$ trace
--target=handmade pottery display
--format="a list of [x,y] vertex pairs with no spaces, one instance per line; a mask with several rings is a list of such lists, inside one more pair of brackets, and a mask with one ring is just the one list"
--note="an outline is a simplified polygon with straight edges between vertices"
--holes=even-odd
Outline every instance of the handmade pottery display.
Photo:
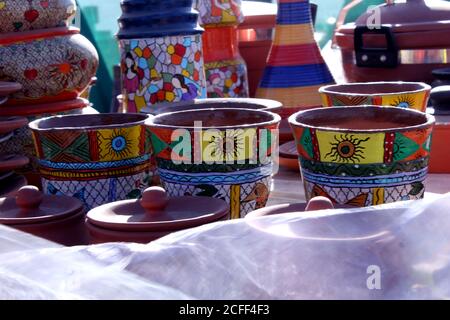
[[70,27],[55,28],[3,34],[0,40],[0,79],[19,82],[23,86],[22,90],[11,95],[7,105],[24,105],[37,104],[76,99],[88,86],[97,69],[98,63],[98,56],[96,50],[90,42],[79,33],[79,29]]
[[84,203],[87,208],[93,208],[102,204],[118,200],[137,198],[148,185],[149,176],[150,140],[144,123],[150,116],[142,114],[94,114],[92,115],[78,115],[56,116],[33,121],[28,125],[32,132],[41,176],[43,189],[46,194],[63,194],[76,197]]
[[192,0],[121,0],[122,15],[119,19],[119,31],[117,35],[121,56],[122,90],[124,112],[138,112],[143,108],[149,106],[157,110],[157,104],[189,100],[197,98],[206,98],[206,86],[203,59],[201,34],[204,30],[197,25],[198,13],[192,9]]
[[432,128],[435,120],[433,116],[411,109],[371,106],[363,107],[340,107],[309,110],[294,114],[289,119],[296,140],[302,176],[307,200],[317,196],[324,196],[336,203],[357,206],[366,206],[405,200],[418,199],[423,197],[425,189],[424,180],[427,174],[431,143]]
[[83,245],[88,244],[88,235],[84,225],[85,213],[82,203],[76,199],[72,197],[57,195],[43,195],[36,187],[30,186],[24,186],[17,191],[14,197],[0,198],[0,223],[19,230],[65,245]]
[[354,23],[345,24],[338,28],[335,34],[336,44],[340,48],[346,80],[350,82],[383,81],[422,81],[428,83],[433,81],[432,70],[439,68],[449,67],[450,39],[448,35],[450,28],[450,3],[442,0],[418,0],[396,1],[387,0],[386,4],[375,7],[361,15]]
[[198,226],[209,223],[227,219],[229,210],[228,206],[224,200],[205,197],[194,197],[190,196],[168,197],[164,189],[157,187],[150,187],[144,191],[140,200],[127,200],[106,204],[89,211],[86,218],[86,225],[89,231],[92,243],[99,243],[117,241],[147,243],[170,233]]
[[322,87],[318,90],[322,99],[322,103],[324,107],[336,106],[377,105],[382,106],[388,106],[413,109],[424,112],[426,111],[431,88],[428,84],[416,82],[369,82],[365,83],[352,83],[331,85]]
[[209,98],[205,99],[197,99],[190,101],[179,102],[163,105],[154,111],[146,108],[141,111],[146,112],[153,112],[154,115],[177,111],[197,109],[224,108],[232,108],[255,109],[270,111],[275,113],[280,112],[282,108],[282,104],[277,101],[268,99],[246,98]]
[[11,0],[3,0],[0,4],[0,11],[2,18],[0,21],[0,33],[15,32],[21,32],[36,29],[41,29],[57,27],[67,27],[76,13],[76,5],[75,0],[29,0],[25,1]]
[[322,85],[334,83],[333,78],[321,55],[320,49],[314,39],[314,35],[309,0],[300,0],[296,1],[290,0],[278,0],[278,7],[277,20],[273,42],[262,78],[256,93],[256,97],[263,98],[270,98],[282,102],[285,108],[285,115],[289,115],[298,110],[319,107],[321,103],[320,97],[317,91]]
[[162,185],[167,191],[170,196],[192,195],[197,196],[206,196],[224,199],[230,206],[231,218],[240,218],[250,211],[265,206],[270,192],[273,170],[271,153],[278,145],[277,129],[280,119],[279,115],[263,110],[241,109],[221,109],[190,110],[163,114],[156,116],[148,122],[154,154],[157,163],[158,171]]
[[248,97],[249,93],[247,71],[246,63],[239,53],[238,38],[238,25],[243,22],[244,18],[241,8],[241,0],[226,0],[222,1],[212,0],[194,0],[194,6],[199,12],[199,24],[206,29],[202,36],[203,43],[204,63],[207,87],[207,95],[209,98]]

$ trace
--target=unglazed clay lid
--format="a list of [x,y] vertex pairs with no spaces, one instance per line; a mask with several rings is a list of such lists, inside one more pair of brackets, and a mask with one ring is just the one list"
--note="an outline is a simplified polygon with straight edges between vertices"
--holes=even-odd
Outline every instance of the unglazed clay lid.
[[0,117],[0,135],[6,133],[12,132],[12,131],[25,126],[28,122],[27,118],[23,117],[12,116],[10,117]]
[[0,224],[19,224],[40,223],[52,220],[58,220],[79,213],[83,208],[83,204],[75,198],[59,195],[44,195],[39,191],[37,187],[31,186],[24,186],[17,191],[14,197],[0,198]]
[[29,163],[29,158],[25,157],[25,156],[9,154],[0,154],[0,172],[7,171],[25,166]]
[[87,219],[90,223],[103,228],[121,231],[157,231],[180,230],[189,228],[220,220],[227,215],[229,209],[227,203],[223,200],[214,198],[206,197],[182,196],[169,198],[164,189],[160,187],[150,187],[143,192],[141,200],[127,200],[114,202],[97,207],[88,212]]
[[18,91],[22,89],[22,85],[20,83],[14,82],[10,82],[0,81],[0,97],[6,96],[10,94]]

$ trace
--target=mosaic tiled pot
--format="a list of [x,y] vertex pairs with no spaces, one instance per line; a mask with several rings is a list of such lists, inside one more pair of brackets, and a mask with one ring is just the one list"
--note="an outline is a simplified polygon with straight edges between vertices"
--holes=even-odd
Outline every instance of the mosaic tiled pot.
[[229,204],[231,218],[240,218],[256,208],[264,207],[269,196],[273,171],[273,165],[272,157],[268,156],[278,143],[277,130],[280,119],[279,115],[263,110],[239,109],[227,109],[189,110],[163,114],[154,117],[149,123],[152,144],[162,185],[170,196],[179,196],[186,195],[214,197],[224,199]]
[[312,22],[310,4],[309,0],[278,0],[278,7],[274,38],[269,54],[266,67],[256,93],[256,97],[273,99],[282,102],[285,108],[284,117],[299,110],[312,108],[321,106],[321,100],[317,90],[324,85],[334,83],[333,78],[322,56],[319,48],[314,38],[314,32]]
[[238,97],[249,97],[247,69],[246,63],[239,53],[238,36],[237,26],[243,22],[244,18],[241,8],[241,0],[225,0],[221,1],[211,0],[195,0],[194,6],[199,12],[199,23],[206,29],[202,36],[205,67],[205,72],[207,84],[207,94],[209,98]]
[[147,187],[149,177],[148,172],[150,152],[150,145],[145,123],[149,116],[142,114],[98,114],[94,115],[77,115],[50,117],[31,122],[28,127],[32,130],[44,192],[48,194],[63,194],[78,197],[89,209],[112,201],[136,198],[140,196],[142,190]]
[[192,9],[192,0],[125,0],[121,2],[122,14],[118,21],[120,29],[117,35],[121,56],[121,66],[123,105],[126,112],[138,112],[145,107],[157,108],[157,104],[189,100],[206,97],[206,86],[203,61],[202,44],[201,34],[203,31],[197,23],[198,13]]
[[366,83],[353,83],[332,85],[321,87],[319,91],[322,99],[322,103],[324,107],[334,106],[376,105],[405,108],[409,108],[425,112],[430,94],[431,87],[427,84],[419,82],[368,82]]
[[70,20],[75,16],[76,10],[75,0],[25,0],[21,1],[15,0],[2,0],[0,3],[0,16],[2,17],[0,20],[0,33],[15,32],[21,32],[36,29],[52,28],[55,27],[68,26]]
[[404,200],[418,199],[423,197],[425,189],[424,183],[427,173],[430,153],[432,129],[435,121],[433,116],[415,110],[375,106],[358,107],[352,106],[308,110],[294,114],[289,119],[296,140],[305,192],[307,200],[317,196],[324,196],[336,203],[357,206],[368,206]]
[[0,80],[20,82],[24,88],[11,96],[7,103],[9,105],[26,105],[44,103],[74,99],[87,88],[96,72],[98,64],[98,56],[95,48],[86,38],[79,33],[79,29],[70,27],[37,30],[24,32],[3,34],[0,40]]

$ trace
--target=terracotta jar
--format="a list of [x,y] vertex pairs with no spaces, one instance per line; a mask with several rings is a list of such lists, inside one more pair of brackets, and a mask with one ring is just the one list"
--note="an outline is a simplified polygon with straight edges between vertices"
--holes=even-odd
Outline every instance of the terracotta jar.
[[289,119],[297,144],[302,176],[307,200],[317,196],[324,196],[336,203],[357,206],[368,206],[404,200],[418,199],[423,197],[425,190],[424,181],[426,177],[430,152],[432,129],[435,121],[433,116],[411,109],[371,106],[364,107],[344,107],[324,108],[305,111],[294,114]]
[[114,114],[75,115],[57,116],[36,120],[30,123],[29,127],[32,131],[42,182],[43,189],[46,194],[63,194],[76,197],[82,201],[88,209],[110,202],[118,200],[137,198],[148,185],[149,178],[150,139],[144,123],[151,116],[142,114]]
[[170,196],[192,195],[197,196],[206,196],[224,199],[230,207],[231,218],[240,218],[256,208],[264,207],[268,199],[271,187],[273,168],[272,150],[277,149],[278,139],[277,130],[280,119],[279,115],[263,110],[242,109],[234,108],[223,108],[219,109],[189,110],[162,114],[156,116],[148,122],[154,154],[157,163],[158,171],[162,185],[167,191]]
[[408,0],[403,2],[390,1],[363,14],[353,23],[346,24],[337,29],[335,36],[337,44],[341,50],[345,76],[349,82],[386,81],[420,81],[429,83],[433,81],[432,70],[439,68],[449,67],[450,40],[448,36],[450,29],[450,2],[439,0],[426,1],[422,0]]
[[123,0],[121,4],[122,14],[119,20],[119,31],[117,35],[121,57],[123,108],[125,112],[138,112],[145,107],[157,109],[159,104],[190,100],[197,98],[206,98],[206,87],[203,58],[201,34],[204,30],[197,25],[198,13],[192,9],[192,0]]
[[92,243],[115,242],[113,241],[147,243],[170,233],[209,223],[228,219],[228,207],[224,200],[205,197],[182,196],[169,198],[164,189],[157,187],[152,187],[145,190],[140,200],[125,200],[103,205],[88,212],[86,220],[86,224]]
[[0,33],[17,32],[57,27],[67,27],[76,13],[76,5],[75,0],[29,0],[25,1],[11,0],[3,0],[0,4],[0,11],[2,18],[0,21]]
[[0,41],[0,79],[19,82],[24,88],[12,95],[6,105],[24,105],[48,103],[59,101],[76,99],[88,86],[97,69],[98,63],[98,56],[95,48],[86,38],[79,33],[79,29],[71,27],[55,28],[2,34]]
[[244,61],[239,52],[238,37],[238,25],[243,22],[244,18],[241,9],[241,0],[226,0],[222,1],[210,0],[195,0],[194,6],[199,12],[199,24],[206,29],[202,36],[205,67],[205,72],[207,84],[207,96],[210,98],[244,97],[249,97],[249,92],[246,61]]
[[84,245],[88,244],[88,236],[84,224],[85,214],[82,203],[75,198],[58,195],[48,195],[44,196],[36,187],[30,186],[25,186],[20,189],[14,197],[0,198],[0,223],[8,226],[60,244],[69,246],[74,245]]
[[314,34],[309,0],[278,0],[278,10],[273,42],[267,60],[267,64],[258,88],[256,92],[256,97],[273,99],[283,103],[284,111],[282,115],[286,117],[298,110],[320,107],[321,101],[317,90],[324,85],[334,83],[333,77],[324,61],[319,48],[314,38]]
[[431,88],[428,84],[416,82],[369,82],[367,83],[357,83],[339,84],[320,87],[319,92],[321,96],[323,106],[327,107],[332,106],[373,105],[388,106],[414,109],[425,113],[427,107]]

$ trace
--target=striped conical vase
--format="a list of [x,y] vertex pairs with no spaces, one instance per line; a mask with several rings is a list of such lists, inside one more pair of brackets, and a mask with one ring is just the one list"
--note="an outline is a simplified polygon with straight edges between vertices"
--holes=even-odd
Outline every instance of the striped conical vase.
[[326,84],[334,83],[333,78],[321,55],[319,47],[315,41],[309,0],[278,0],[278,12],[273,43],[267,61],[267,65],[256,93],[256,97],[273,99],[282,102],[285,108],[281,115],[286,116],[299,110],[313,108],[321,106],[321,100],[317,89]]

